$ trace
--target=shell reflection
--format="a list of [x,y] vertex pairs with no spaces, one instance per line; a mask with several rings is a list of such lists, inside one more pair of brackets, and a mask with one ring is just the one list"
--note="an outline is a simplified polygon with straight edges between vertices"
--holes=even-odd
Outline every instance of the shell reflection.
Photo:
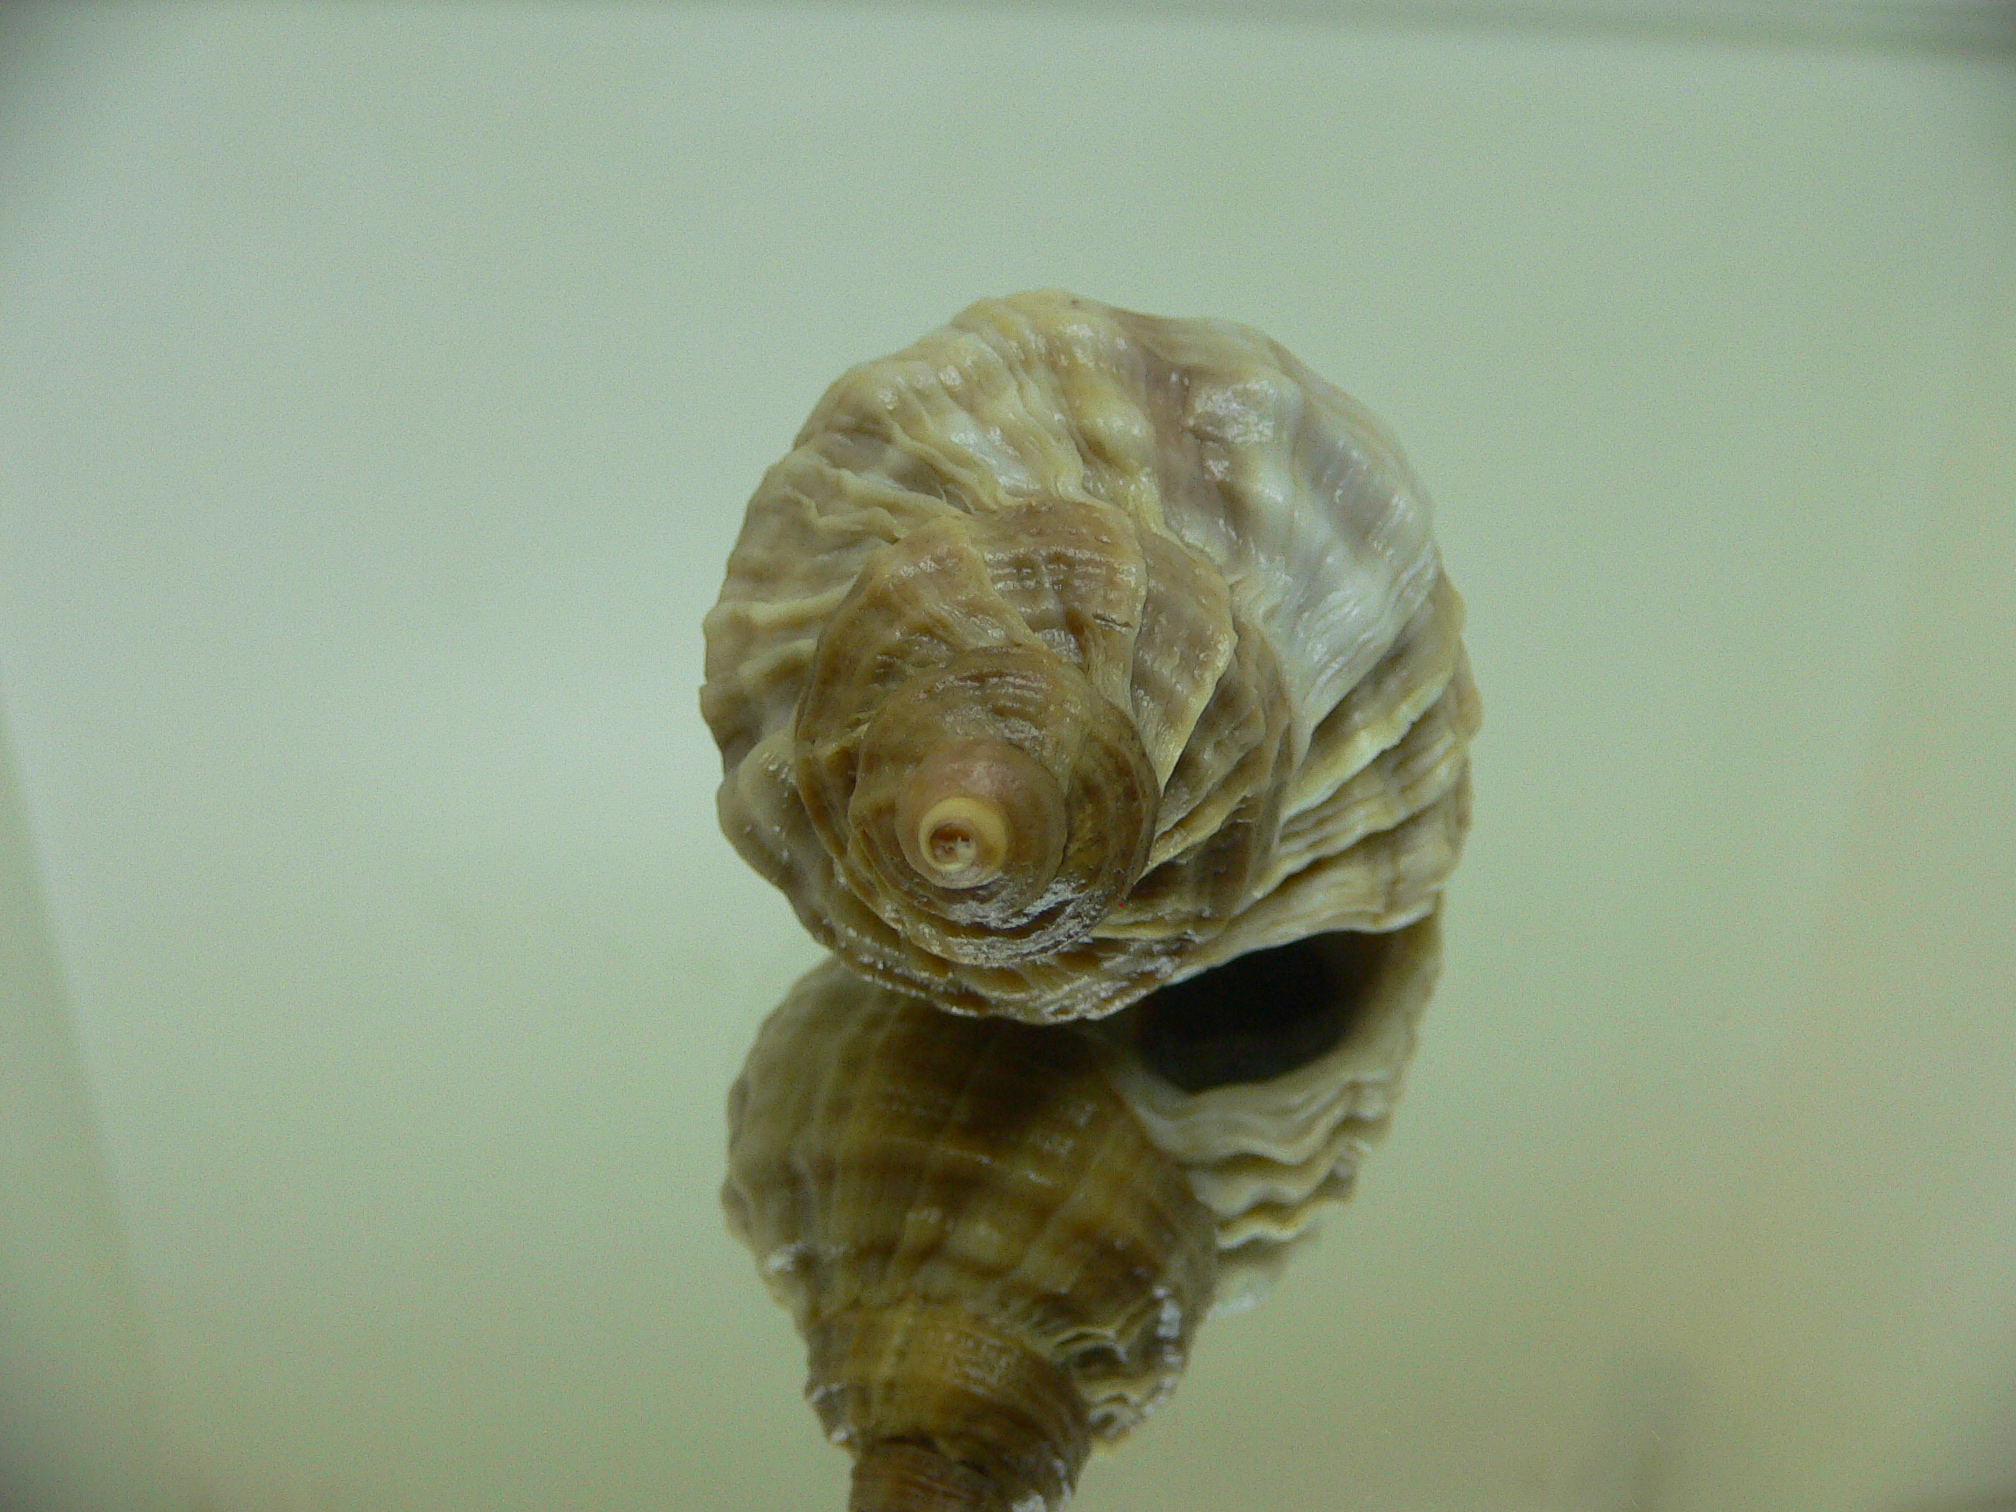
[[1348,1197],[1361,1160],[1386,1129],[1439,961],[1434,916],[1387,934],[1324,933],[1237,959],[1096,1024],[1047,1027],[953,1015],[853,975],[831,960],[803,978],[764,1025],[731,1096],[726,1216],[808,1344],[809,1399],[830,1437],[855,1454],[853,1512],[1025,1512],[1063,1506],[1093,1443],[1117,1443],[1174,1390],[1202,1317],[1250,1303],[1324,1209]]

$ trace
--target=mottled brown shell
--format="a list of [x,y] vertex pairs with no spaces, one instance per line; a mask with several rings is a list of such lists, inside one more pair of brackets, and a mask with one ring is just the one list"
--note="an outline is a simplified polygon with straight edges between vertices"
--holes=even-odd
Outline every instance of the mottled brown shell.
[[1386,1130],[1440,954],[1433,916],[1388,934],[1324,934],[1244,957],[1159,993],[1099,1024],[1040,1027],[950,1015],[854,977],[833,960],[805,977],[765,1025],[730,1098],[730,1172],[722,1194],[729,1221],[808,1343],[811,1400],[830,1436],[856,1454],[853,1512],[1023,1512],[1062,1506],[1093,1442],[1115,1443],[1174,1389],[1200,1316],[1250,1306],[1325,1210],[1349,1198],[1361,1161]]
[[1467,747],[1480,713],[1460,644],[1462,612],[1429,536],[1426,498],[1391,438],[1371,415],[1259,333],[1226,322],[1153,319],[1050,291],[978,304],[902,353],[855,368],[836,383],[752,499],[708,633],[703,710],[723,753],[722,826],[745,857],[786,892],[807,927],[862,974],[945,1007],[1043,1022],[1111,1013],[1162,985],[1253,949],[1329,929],[1393,929],[1427,913],[1455,860],[1468,817]]
[[853,1512],[1031,1512],[1062,1507],[1093,1441],[1119,1439],[1173,1389],[1215,1280],[1214,1220],[1106,1080],[1106,1048],[1074,1032],[954,1016],[867,983],[831,962],[805,977],[765,1025],[730,1098],[730,1161],[723,1199],[731,1228],[752,1250],[770,1290],[788,1307],[809,1348],[808,1397],[832,1438],[856,1454]]

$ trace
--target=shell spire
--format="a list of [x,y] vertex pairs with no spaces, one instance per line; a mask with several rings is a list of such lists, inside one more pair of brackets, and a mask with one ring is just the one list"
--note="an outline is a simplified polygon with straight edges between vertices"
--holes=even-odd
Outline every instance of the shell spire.
[[852,1512],[1030,1512],[1063,1506],[1093,1443],[1119,1440],[1173,1390],[1216,1279],[1214,1220],[1106,1078],[1107,1048],[1073,1031],[954,1016],[865,982],[831,961],[805,977],[764,1026],[730,1097],[730,1161],[722,1196],[730,1227],[756,1255],[768,1287],[790,1311],[809,1348],[808,1398],[832,1440],[856,1455]]
[[787,893],[804,924],[856,972],[949,1009],[1043,1022],[1105,1015],[1220,960],[1323,930],[1393,930],[1431,911],[1469,822],[1468,747],[1480,710],[1461,647],[1462,605],[1441,571],[1423,489],[1380,422],[1261,333],[1224,321],[1155,319],[1050,291],[979,303],[901,353],[855,367],[834,384],[751,500],[708,631],[703,710],[723,755],[721,824],[746,859]]
[[1437,966],[1437,923],[1433,916],[1388,934],[1324,934],[1248,955],[1174,986],[1099,1024],[1044,1027],[948,1014],[855,977],[833,960],[804,977],[763,1028],[731,1095],[726,1216],[808,1345],[808,1398],[830,1438],[854,1454],[852,1512],[1058,1512],[1094,1446],[1117,1444],[1175,1389],[1201,1317],[1250,1305],[1327,1210],[1349,1197],[1361,1162],[1386,1130]]

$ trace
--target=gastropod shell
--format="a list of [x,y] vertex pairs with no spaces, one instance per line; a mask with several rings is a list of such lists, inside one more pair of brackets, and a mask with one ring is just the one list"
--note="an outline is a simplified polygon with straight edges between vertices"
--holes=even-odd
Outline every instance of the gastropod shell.
[[1462,608],[1431,539],[1427,496],[1390,434],[1370,413],[1260,333],[1225,321],[1154,319],[1050,290],[980,303],[900,353],[855,367],[835,383],[751,500],[708,631],[703,710],[722,752],[721,823],[744,857],[787,893],[803,923],[857,973],[945,1008],[1043,1023],[1111,1014],[1160,987],[1247,952],[1326,931],[1390,931],[1429,914],[1457,857],[1469,817],[1468,747],[1481,713],[1461,643]]

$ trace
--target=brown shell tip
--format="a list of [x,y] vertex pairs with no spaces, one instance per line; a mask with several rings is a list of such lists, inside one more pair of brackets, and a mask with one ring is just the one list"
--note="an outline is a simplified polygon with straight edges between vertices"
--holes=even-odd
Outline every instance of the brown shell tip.
[[1000,741],[962,742],[929,757],[903,780],[896,815],[897,836],[905,858],[921,878],[936,887],[958,892],[983,887],[1011,869],[1019,876],[1021,893],[1037,893],[1055,872],[1066,835],[1064,808],[1055,779],[1038,761],[1016,747]]
[[883,1440],[867,1444],[856,1461],[848,1512],[1015,1512],[994,1482],[981,1470],[952,1458],[928,1442],[905,1440]]

